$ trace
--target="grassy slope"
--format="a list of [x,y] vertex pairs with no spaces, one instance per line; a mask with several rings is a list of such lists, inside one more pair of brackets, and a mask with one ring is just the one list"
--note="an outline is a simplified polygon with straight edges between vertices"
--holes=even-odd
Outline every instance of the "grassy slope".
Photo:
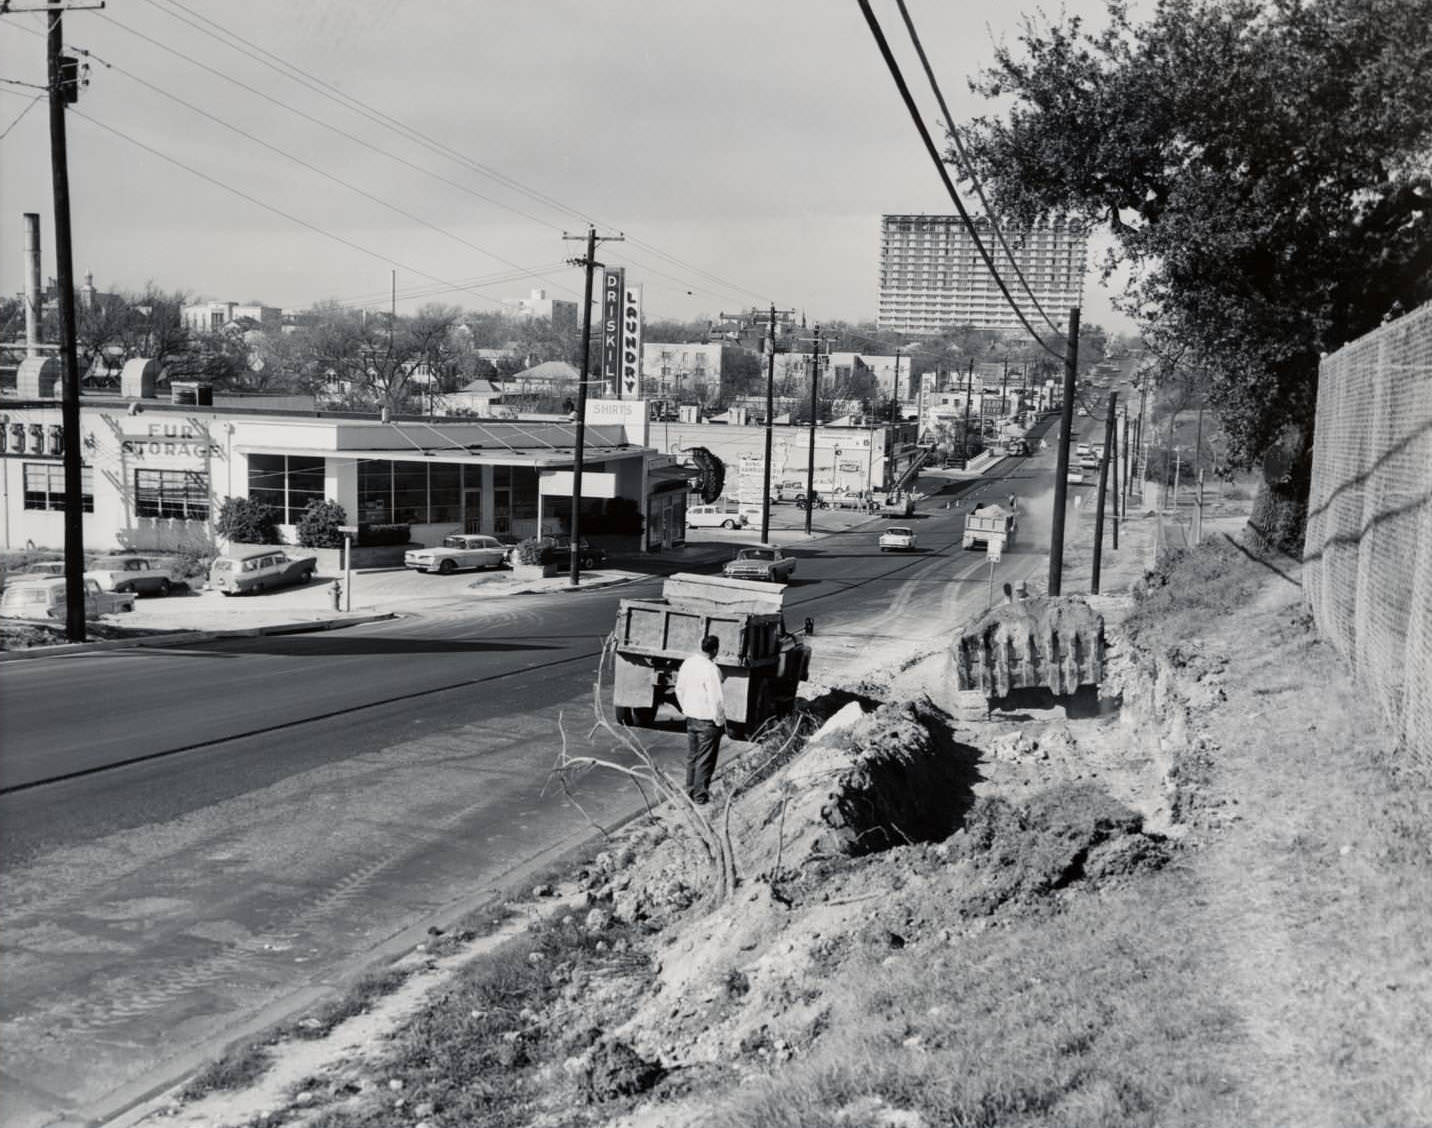
[[[325,1126],[380,1124],[419,1108],[430,1123],[794,1126],[799,1125],[1204,1126],[1432,1124],[1426,1057],[1432,1042],[1432,951],[1425,928],[1432,895],[1432,788],[1406,769],[1335,654],[1309,634],[1295,584],[1222,540],[1176,562],[1149,589],[1129,631],[1163,672],[1157,711],[1123,743],[1165,769],[1183,834],[1167,866],[1131,864],[1093,881],[1075,832],[1108,779],[1050,778],[1046,806],[1061,812],[1014,850],[978,852],[961,832],[945,844],[903,847],[872,857],[817,866],[784,889],[789,911],[767,899],[728,907],[726,916],[751,935],[678,997],[652,996],[652,969],[705,937],[702,920],[670,921],[650,936],[572,921],[538,932],[434,998],[371,1060],[334,1069],[322,1087],[339,1098],[361,1077],[403,1076],[401,1094],[371,1087],[302,1116]],[[674,1068],[652,1093],[592,1104],[586,1049],[616,1032]]]

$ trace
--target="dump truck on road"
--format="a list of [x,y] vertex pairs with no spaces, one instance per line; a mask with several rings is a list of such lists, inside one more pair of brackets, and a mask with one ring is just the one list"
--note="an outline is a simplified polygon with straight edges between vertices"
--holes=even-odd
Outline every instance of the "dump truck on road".
[[702,637],[714,634],[721,644],[715,660],[722,673],[727,730],[733,739],[744,739],[769,718],[791,712],[800,682],[807,678],[811,651],[802,638],[786,630],[782,612],[784,589],[780,584],[680,573],[666,579],[660,599],[623,599],[619,605],[614,640],[613,704],[619,721],[632,727],[653,725],[661,703],[675,704],[675,682],[681,662],[698,652]]
[[995,503],[975,508],[966,518],[962,540],[962,548],[967,549],[978,546],[987,546],[991,539],[999,539],[1003,548],[1013,547],[1017,525],[1016,513]]

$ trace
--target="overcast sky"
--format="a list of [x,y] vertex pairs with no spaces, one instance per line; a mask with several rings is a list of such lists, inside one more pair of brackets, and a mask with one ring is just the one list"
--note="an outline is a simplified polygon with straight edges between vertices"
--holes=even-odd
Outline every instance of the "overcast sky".
[[[66,41],[94,53],[89,82],[68,122],[76,274],[92,271],[99,289],[158,286],[199,296],[299,307],[328,298],[384,306],[394,267],[402,310],[436,299],[480,310],[544,286],[552,297],[580,298],[581,272],[561,262],[581,249],[561,235],[583,233],[589,218],[629,241],[602,246],[598,255],[646,286],[648,317],[701,317],[772,301],[819,319],[871,320],[876,308],[880,214],[953,211],[900,102],[855,0],[728,0],[720,5],[658,0],[304,0],[110,0],[104,12],[73,12],[64,19]],[[907,0],[957,119],[989,109],[967,90],[967,79],[989,61],[992,43],[1013,38],[1034,6],[1017,0]],[[0,283],[8,294],[22,290],[21,212],[41,212],[45,275],[54,274],[47,115],[41,102],[0,140]],[[0,76],[44,82],[43,15],[0,17]],[[228,30],[368,106],[357,112],[225,45]],[[1084,320],[1126,330],[1092,268],[1086,279]],[[0,87],[0,130],[11,125],[37,91],[13,84]],[[367,114],[389,115],[432,139],[433,148],[387,129]],[[895,4],[879,0],[875,7],[892,40],[901,29]],[[1064,9],[1102,21],[1103,0],[1069,0]],[[907,49],[907,77],[921,77]]]

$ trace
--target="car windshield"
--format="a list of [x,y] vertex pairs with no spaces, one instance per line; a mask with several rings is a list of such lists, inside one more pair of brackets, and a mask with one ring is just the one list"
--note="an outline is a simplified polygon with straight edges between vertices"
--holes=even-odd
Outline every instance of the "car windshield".
[[213,567],[215,571],[224,572],[233,570],[234,565],[234,561],[227,558],[220,558],[214,562]]
[[467,547],[467,542],[462,538],[454,536],[449,536],[444,539],[442,543],[442,547],[458,549]]
[[754,560],[774,560],[774,551],[767,549],[744,549],[739,554],[739,559]]

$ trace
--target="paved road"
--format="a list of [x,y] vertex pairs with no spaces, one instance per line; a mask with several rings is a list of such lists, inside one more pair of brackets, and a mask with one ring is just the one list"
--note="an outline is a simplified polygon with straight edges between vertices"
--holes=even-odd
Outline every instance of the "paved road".
[[[561,725],[574,747],[588,748],[594,663],[620,597],[657,591],[657,580],[613,590],[512,597],[485,606],[324,634],[235,640],[164,650],[117,651],[9,664],[0,678],[0,858],[0,970],[7,985],[0,1006],[1,1123],[25,1127],[94,1113],[189,1063],[242,1019],[347,973],[403,931],[506,883],[587,836],[590,818],[609,824],[634,807],[635,795],[614,774],[589,774],[570,798],[547,780]],[[797,582],[787,592],[788,622],[816,619],[818,670],[886,641],[934,638],[985,604],[987,571],[981,555],[959,550],[960,525],[970,502],[946,510],[936,497],[915,520],[922,552],[882,556],[873,540],[882,522],[802,548]],[[960,492],[995,500],[1017,492],[1027,512],[1019,550],[1006,555],[997,579],[1043,575],[1039,501],[1049,490],[1053,451],[1029,460],[1008,460]],[[647,737],[669,764],[679,761],[682,737],[675,719]]]

